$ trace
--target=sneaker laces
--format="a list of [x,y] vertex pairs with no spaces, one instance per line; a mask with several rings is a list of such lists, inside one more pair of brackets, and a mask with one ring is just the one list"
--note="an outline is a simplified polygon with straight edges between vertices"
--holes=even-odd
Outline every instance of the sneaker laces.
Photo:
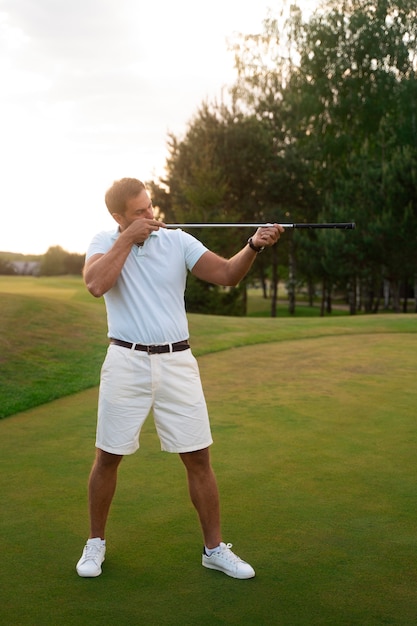
[[221,555],[224,558],[228,561],[232,563],[235,563],[242,562],[242,559],[235,554],[231,549],[233,544],[231,543],[226,543],[228,544],[223,544],[221,549],[217,554]]
[[103,547],[94,543],[88,543],[85,545],[84,552],[84,561],[92,560],[92,561],[96,562],[96,559],[100,558],[100,553],[102,548]]

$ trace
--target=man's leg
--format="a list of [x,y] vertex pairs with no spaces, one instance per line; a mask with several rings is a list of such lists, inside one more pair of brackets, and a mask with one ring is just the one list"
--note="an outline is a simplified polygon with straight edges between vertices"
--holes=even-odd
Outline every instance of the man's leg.
[[188,483],[191,500],[198,513],[206,548],[212,548],[217,547],[221,541],[220,512],[219,496],[216,479],[210,461],[209,447],[198,451],[179,454],[185,466],[187,473]]
[[95,577],[100,575],[102,571],[101,566],[105,558],[106,544],[104,539],[106,524],[110,507],[116,488],[118,467],[123,457],[107,453],[97,448],[96,458],[91,471],[89,481],[90,536],[85,546],[81,557],[76,566],[77,572],[81,577]]
[[188,453],[181,453],[180,456],[186,468],[190,495],[192,501],[198,513],[203,534],[205,546],[202,557],[202,563],[204,567],[221,571],[233,578],[246,579],[255,577],[255,571],[250,565],[231,551],[232,545],[223,543],[221,537],[220,512],[219,497],[216,479],[210,463],[209,447],[199,451]]
[[123,456],[111,454],[97,448],[95,461],[92,468],[89,479],[89,503],[90,525],[90,538],[105,538],[105,528],[112,500],[116,489],[118,468]]

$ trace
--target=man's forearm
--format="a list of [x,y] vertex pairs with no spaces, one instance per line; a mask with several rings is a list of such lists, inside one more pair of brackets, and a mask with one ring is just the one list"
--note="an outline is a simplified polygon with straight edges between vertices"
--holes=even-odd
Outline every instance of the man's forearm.
[[225,259],[209,251],[203,254],[192,270],[192,273],[199,278],[208,282],[224,286],[236,286],[247,274],[254,262],[258,253],[265,247],[270,247],[278,241],[281,233],[284,232],[284,228],[276,223],[270,226],[259,228],[246,245],[239,252],[229,259]]
[[121,272],[125,262],[130,252],[131,246],[129,242],[124,242],[121,237],[115,242],[113,247],[105,254],[97,257],[93,256],[85,266],[83,275],[85,284],[92,295],[96,297],[100,297],[114,286]]
[[251,267],[257,255],[248,245],[247,245],[231,258],[227,259],[221,257],[208,250],[200,259],[193,268],[192,273],[202,280],[223,286],[236,286],[245,276]]
[[227,261],[227,285],[232,286],[236,286],[247,274],[252,266],[257,256],[257,252],[250,248],[249,245],[247,245]]

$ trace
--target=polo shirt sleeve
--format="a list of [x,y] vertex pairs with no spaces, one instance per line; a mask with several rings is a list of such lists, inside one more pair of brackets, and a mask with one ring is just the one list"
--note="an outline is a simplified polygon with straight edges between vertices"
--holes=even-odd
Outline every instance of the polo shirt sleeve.
[[197,239],[188,233],[181,231],[177,232],[181,232],[182,242],[183,240],[184,256],[186,265],[188,270],[191,271],[194,266],[204,253],[208,251],[208,248]]
[[92,256],[96,254],[105,254],[112,247],[114,240],[114,233],[112,232],[102,231],[94,236],[89,245],[87,249],[86,256],[86,260]]

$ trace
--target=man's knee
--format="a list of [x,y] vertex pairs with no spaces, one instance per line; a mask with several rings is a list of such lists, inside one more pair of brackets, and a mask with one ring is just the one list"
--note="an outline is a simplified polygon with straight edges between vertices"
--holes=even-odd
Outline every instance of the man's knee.
[[203,472],[211,470],[211,466],[209,448],[204,448],[204,449],[191,452],[184,453],[180,453],[180,457],[185,466],[188,471],[195,472]]
[[123,458],[123,456],[110,453],[103,450],[97,448],[96,452],[95,465],[101,468],[106,469],[116,469],[119,465]]

